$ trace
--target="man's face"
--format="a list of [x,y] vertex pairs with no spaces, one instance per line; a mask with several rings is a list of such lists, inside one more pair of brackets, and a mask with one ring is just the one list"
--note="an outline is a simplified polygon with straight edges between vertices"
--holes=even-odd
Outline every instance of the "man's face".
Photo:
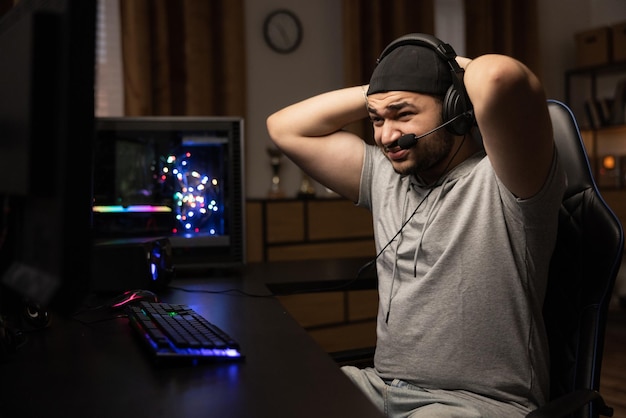
[[438,176],[437,167],[449,154],[453,146],[454,137],[443,128],[419,140],[412,148],[402,149],[397,145],[397,141],[403,134],[412,134],[421,135],[442,124],[442,109],[441,100],[432,96],[417,93],[401,91],[392,91],[373,94],[368,97],[368,107],[374,130],[374,138],[376,143],[392,164],[395,171],[404,175],[420,175],[426,177]]

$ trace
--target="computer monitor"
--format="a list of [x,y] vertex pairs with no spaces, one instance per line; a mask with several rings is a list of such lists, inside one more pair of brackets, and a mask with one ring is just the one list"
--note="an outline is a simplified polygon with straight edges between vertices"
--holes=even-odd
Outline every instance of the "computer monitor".
[[96,119],[96,134],[94,146],[94,198],[93,217],[94,233],[97,240],[166,237],[171,243],[173,264],[178,275],[186,268],[197,269],[224,268],[243,265],[245,261],[245,217],[243,151],[243,121],[241,117],[174,116],[170,117],[106,117]]
[[0,167],[4,168],[0,180],[0,196],[2,203],[0,254],[0,309],[6,307],[8,294],[14,294],[28,302],[52,310],[69,313],[79,306],[89,289],[92,242],[91,218],[92,210],[92,148],[94,129],[94,84],[96,0],[22,0],[0,19],[0,147]]

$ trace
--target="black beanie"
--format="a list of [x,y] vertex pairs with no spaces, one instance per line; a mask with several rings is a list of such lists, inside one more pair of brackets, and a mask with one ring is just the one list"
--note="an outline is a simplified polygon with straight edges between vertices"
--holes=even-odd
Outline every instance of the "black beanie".
[[398,47],[382,58],[374,70],[370,80],[367,95],[390,91],[408,91],[433,95],[445,95],[452,83],[452,75],[450,66],[433,49],[423,46],[409,44]]

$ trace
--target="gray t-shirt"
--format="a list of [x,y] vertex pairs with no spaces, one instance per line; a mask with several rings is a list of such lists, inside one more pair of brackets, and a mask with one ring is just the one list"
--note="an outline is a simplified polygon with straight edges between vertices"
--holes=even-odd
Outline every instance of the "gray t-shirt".
[[510,193],[499,180],[484,152],[480,152],[453,169],[432,187],[421,185],[413,176],[399,176],[378,147],[366,145],[358,205],[372,209],[377,252],[393,240],[377,259],[380,302],[378,316],[375,367],[382,379],[401,379],[420,387],[469,391],[502,401],[529,406],[545,403],[549,388],[549,355],[542,314],[542,308],[549,265],[557,231],[558,211],[566,183],[565,175],[555,155],[550,174],[542,190],[530,199],[519,199]]

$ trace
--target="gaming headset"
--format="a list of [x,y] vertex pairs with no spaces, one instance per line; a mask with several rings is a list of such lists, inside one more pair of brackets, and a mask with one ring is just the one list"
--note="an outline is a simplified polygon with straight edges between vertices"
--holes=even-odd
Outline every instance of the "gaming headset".
[[448,44],[433,36],[426,34],[414,33],[400,37],[388,45],[382,52],[377,61],[379,63],[392,51],[399,47],[407,45],[411,45],[427,47],[435,51],[443,61],[447,62],[451,70],[453,83],[449,88],[444,96],[442,112],[443,123],[448,131],[456,135],[466,135],[475,124],[473,108],[463,82],[464,69],[459,66],[455,59],[457,55],[453,48]]

